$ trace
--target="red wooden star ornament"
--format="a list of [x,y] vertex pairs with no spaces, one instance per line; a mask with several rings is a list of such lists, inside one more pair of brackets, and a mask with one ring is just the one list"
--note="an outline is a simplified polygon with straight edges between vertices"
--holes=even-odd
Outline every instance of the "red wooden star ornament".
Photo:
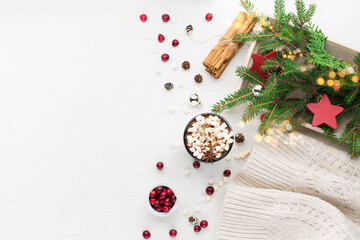
[[312,126],[315,127],[325,123],[326,124],[330,127],[334,129],[337,129],[337,125],[336,116],[341,113],[344,109],[345,108],[333,105],[332,105],[327,95],[325,93],[321,99],[319,103],[308,103],[306,106],[314,115]]
[[276,58],[277,52],[275,51],[273,51],[264,56],[254,53],[252,54],[253,64],[251,68],[249,68],[264,78],[264,80],[267,80],[269,76],[268,72],[265,72],[260,69],[260,68],[263,64],[263,62],[267,59],[271,59]]

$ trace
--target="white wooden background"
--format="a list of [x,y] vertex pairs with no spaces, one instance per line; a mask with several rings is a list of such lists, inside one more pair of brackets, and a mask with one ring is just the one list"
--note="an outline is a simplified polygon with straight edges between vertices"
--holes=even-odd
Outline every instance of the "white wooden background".
[[[193,164],[185,149],[170,150],[169,144],[181,140],[183,128],[189,119],[197,113],[209,111],[212,104],[238,87],[238,80],[234,73],[236,66],[243,64],[248,47],[243,47],[219,80],[212,79],[204,70],[202,61],[218,40],[214,39],[202,44],[192,42],[184,33],[185,25],[192,24],[194,28],[193,38],[202,40],[214,35],[223,34],[241,9],[238,0],[182,0],[139,0],[135,1],[113,0],[30,0],[0,0],[0,239],[9,240],[35,239],[40,240],[90,240],[141,239],[143,229],[149,229],[156,240],[169,239],[168,230],[175,227],[179,233],[177,239],[212,239],[226,187],[221,188],[210,202],[202,203],[200,199],[211,175],[218,180],[224,169],[229,168],[235,173],[244,162],[234,160],[221,162],[212,166],[203,166],[186,178],[182,172]],[[358,23],[359,2],[350,0],[337,1],[319,0],[317,13],[314,19],[331,39],[356,48],[360,42]],[[145,207],[145,199],[150,186],[159,182],[167,182],[173,185],[179,196],[179,208],[175,214],[167,218],[158,218],[151,215]],[[242,131],[247,139],[244,144],[233,148],[232,155],[245,150],[253,145],[257,121],[241,130],[238,125],[242,108],[224,114],[232,125],[235,131]],[[180,211],[186,206],[192,211],[197,205],[202,209],[197,217],[209,220],[209,228],[196,235]],[[203,108],[193,108],[187,104],[188,95],[197,92],[203,100]],[[254,0],[258,7],[271,14],[273,7],[272,0]],[[183,60],[191,61],[191,69],[187,71],[172,69],[174,65],[179,66]],[[176,18],[176,23],[162,23],[161,16],[165,12]],[[175,89],[169,92],[164,90],[163,84],[168,81],[175,83]],[[193,76],[199,73],[205,77],[203,83],[197,85],[193,80]],[[170,53],[170,60],[166,63],[161,62],[160,54],[164,52]],[[166,167],[159,173],[154,164],[161,159]],[[144,12],[148,15],[148,22],[144,24],[139,21],[139,15]],[[213,21],[207,23],[203,18],[207,12],[213,12]],[[158,33],[165,34],[166,42],[159,44],[156,38]],[[169,42],[174,38],[179,39],[180,45],[174,49]],[[286,2],[290,9],[294,9],[292,0]],[[173,107],[176,111],[170,115],[168,107]],[[181,81],[185,83],[183,89],[177,86]],[[181,112],[185,106],[190,114]],[[162,74],[155,74],[158,68]]]

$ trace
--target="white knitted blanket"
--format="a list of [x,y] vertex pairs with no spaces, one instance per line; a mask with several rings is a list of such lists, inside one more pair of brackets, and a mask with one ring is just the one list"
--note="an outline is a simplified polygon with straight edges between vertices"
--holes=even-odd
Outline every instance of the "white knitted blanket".
[[351,160],[346,153],[332,148],[320,142],[299,133],[274,135],[271,143],[261,142],[255,148],[248,161],[228,186],[221,217],[216,234],[216,240],[250,240],[254,239],[289,240],[303,240],[307,239],[316,240],[360,240],[360,160]]

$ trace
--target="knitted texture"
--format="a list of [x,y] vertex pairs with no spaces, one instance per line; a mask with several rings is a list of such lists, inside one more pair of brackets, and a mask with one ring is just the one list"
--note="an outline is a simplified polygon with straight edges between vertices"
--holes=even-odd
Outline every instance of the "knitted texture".
[[301,240],[306,239],[327,240],[360,239],[360,165],[359,161],[349,159],[347,154],[299,133],[291,134],[276,134],[272,136],[273,142],[261,142],[255,148],[248,161],[229,185],[225,198],[222,217],[217,231],[216,240],[254,239]]

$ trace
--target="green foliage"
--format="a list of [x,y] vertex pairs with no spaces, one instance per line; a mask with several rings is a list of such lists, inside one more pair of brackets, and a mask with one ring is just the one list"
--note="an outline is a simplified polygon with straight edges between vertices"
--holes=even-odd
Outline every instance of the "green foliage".
[[263,78],[255,72],[245,67],[238,67],[236,71],[237,75],[243,79],[244,79],[254,84],[257,84],[264,85],[265,82]]
[[339,139],[339,143],[342,144],[348,143],[349,150],[350,154],[353,158],[357,158],[359,154],[360,146],[360,136],[359,132],[360,126],[360,109],[358,108],[357,110],[353,112],[354,116],[351,121],[347,124],[345,129],[344,132],[340,135]]
[[311,4],[310,3],[309,8],[306,12],[305,17],[305,22],[310,22],[312,18],[314,15],[316,9],[316,5],[315,4]]
[[[313,120],[313,114],[305,107],[309,103],[315,103],[326,93],[329,97],[332,104],[344,107],[344,111],[337,116],[338,125],[343,124],[346,128],[339,134],[325,124],[320,125],[326,136],[334,142],[348,145],[351,157],[355,158],[360,156],[360,83],[354,83],[351,79],[354,74],[348,74],[341,80],[340,89],[336,90],[330,86],[317,84],[317,79],[321,77],[327,80],[329,71],[337,71],[345,68],[349,64],[328,54],[325,49],[326,36],[319,28],[310,23],[316,9],[316,4],[310,4],[307,9],[303,0],[295,0],[296,12],[288,14],[285,10],[285,0],[274,0],[274,20],[271,26],[267,25],[265,20],[257,16],[258,21],[262,24],[263,30],[234,35],[234,40],[239,42],[254,41],[259,41],[259,53],[264,55],[272,51],[277,51],[277,57],[273,59],[266,59],[260,69],[270,74],[266,82],[260,75],[246,67],[238,67],[236,72],[239,77],[250,83],[249,87],[239,90],[213,105],[212,112],[219,113],[248,102],[246,110],[242,113],[242,120],[248,122],[261,113],[265,112],[266,116],[260,125],[258,130],[260,135],[266,135],[269,129],[277,126],[285,120],[290,120],[294,130]],[[241,4],[249,13],[256,14],[254,5],[248,0],[241,0]],[[354,58],[355,74],[360,74],[360,53]],[[259,96],[254,96],[251,88],[255,85],[261,85],[263,88]]]
[[259,51],[262,55],[263,54],[270,51],[275,50],[281,46],[282,44],[283,43],[279,41],[274,39],[268,39],[270,40],[262,41],[259,45]]
[[267,34],[265,34],[259,31],[252,31],[254,32],[245,33],[235,34],[233,40],[238,42],[255,41],[260,41],[270,39],[275,35],[271,33]]
[[251,13],[254,9],[254,5],[251,1],[247,0],[240,0],[240,3],[243,8],[249,13]]
[[283,0],[275,0],[275,4],[274,11],[275,22],[274,26],[276,30],[278,30],[284,22],[285,18],[285,1]]
[[307,47],[309,50],[311,54],[308,58],[308,61],[321,67],[327,67],[336,70],[340,69],[345,67],[345,62],[341,60],[331,56],[330,54],[326,52],[325,47],[325,43],[327,38],[319,28],[314,26],[315,25],[311,25],[309,29],[309,34],[310,38],[307,43]]
[[220,113],[224,111],[240,105],[241,104],[249,101],[253,99],[254,95],[253,97],[252,87],[248,87],[248,88],[238,90],[238,91],[232,94],[230,94],[223,100],[218,101],[217,103],[212,106],[212,111],[216,113]]
[[305,23],[306,15],[305,17],[307,10],[306,12],[306,7],[304,2],[302,1],[304,0],[296,0],[296,4],[294,5],[296,5],[298,20],[299,18],[300,23]]
[[261,67],[261,70],[264,71],[268,71],[272,72],[278,70],[282,65],[282,61],[278,59],[267,59],[267,61],[266,59]]
[[355,56],[354,61],[354,62],[357,68],[356,71],[357,69],[357,73],[360,73],[360,53],[359,53]]

